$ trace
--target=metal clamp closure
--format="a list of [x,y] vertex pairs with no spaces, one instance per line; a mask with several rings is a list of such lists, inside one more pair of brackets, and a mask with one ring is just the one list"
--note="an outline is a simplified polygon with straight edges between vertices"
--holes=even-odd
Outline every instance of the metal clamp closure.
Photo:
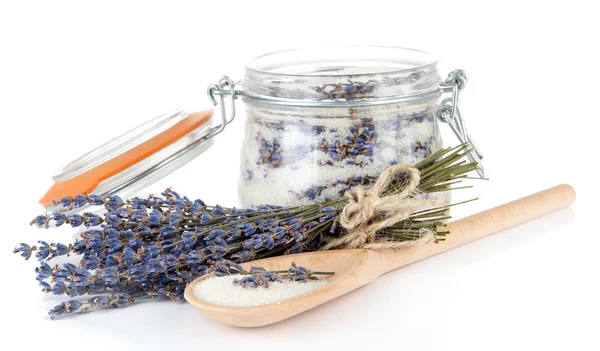
[[[238,91],[235,90],[235,83],[227,76],[222,76],[217,84],[213,84],[207,87],[207,93],[214,106],[220,105],[220,109],[222,121],[220,125],[212,128],[210,134],[206,136],[206,139],[213,137],[223,131],[227,124],[231,123],[234,119],[236,114],[235,101],[238,97]],[[231,95],[229,118],[225,104],[225,99],[227,95]],[[218,97],[219,101],[215,98]]]
[[455,70],[449,73],[447,78],[440,86],[440,90],[444,92],[452,91],[452,97],[446,98],[442,101],[437,111],[437,117],[440,121],[448,124],[461,143],[469,143],[472,150],[467,156],[471,162],[477,162],[479,165],[477,172],[481,178],[485,177],[482,161],[483,155],[465,127],[465,123],[460,113],[459,106],[459,96],[461,91],[466,87],[467,79],[465,72],[462,70]]

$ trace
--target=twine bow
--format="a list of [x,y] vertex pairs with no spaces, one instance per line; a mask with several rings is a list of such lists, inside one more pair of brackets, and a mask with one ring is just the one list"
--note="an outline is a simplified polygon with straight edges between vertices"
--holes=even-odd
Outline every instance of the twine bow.
[[[412,213],[443,204],[442,200],[430,200],[417,197],[419,195],[418,186],[420,182],[420,171],[411,165],[405,164],[400,164],[389,167],[382,172],[376,182],[369,189],[358,185],[344,195],[349,201],[342,210],[339,217],[339,224],[348,231],[342,237],[333,240],[321,249],[342,248],[372,248],[377,249],[412,245],[429,241],[434,238],[431,232],[424,233],[421,239],[414,241],[397,242],[385,241],[378,241],[376,235],[379,230],[393,225],[410,217]],[[400,189],[391,189],[390,185],[393,180],[397,179],[396,174],[408,174],[408,179]]]

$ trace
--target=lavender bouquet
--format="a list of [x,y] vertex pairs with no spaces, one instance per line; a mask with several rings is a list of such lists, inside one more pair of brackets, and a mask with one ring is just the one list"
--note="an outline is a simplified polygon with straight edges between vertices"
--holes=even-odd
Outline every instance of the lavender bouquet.
[[[12,251],[27,259],[34,255],[40,264],[35,271],[43,292],[67,296],[71,299],[50,310],[49,314],[52,319],[77,312],[128,306],[140,299],[167,298],[176,301],[182,300],[186,284],[207,273],[226,274],[239,263],[262,258],[325,249],[364,247],[376,249],[408,245],[425,239],[435,242],[443,241],[448,232],[439,230],[449,217],[449,204],[437,206],[436,193],[461,188],[455,186],[479,166],[464,159],[471,150],[465,145],[436,151],[417,165],[397,168],[377,178],[366,178],[344,197],[310,205],[291,207],[263,205],[248,210],[207,205],[201,200],[192,200],[170,189],[157,196],[124,200],[116,196],[80,195],[62,198],[57,204],[72,210],[93,206],[104,207],[101,215],[90,212],[79,214],[50,213],[36,217],[30,224],[45,228],[67,225],[86,228],[75,242],[67,244],[38,241],[37,245],[21,244]],[[51,261],[57,256],[80,256],[79,264],[52,265]]]

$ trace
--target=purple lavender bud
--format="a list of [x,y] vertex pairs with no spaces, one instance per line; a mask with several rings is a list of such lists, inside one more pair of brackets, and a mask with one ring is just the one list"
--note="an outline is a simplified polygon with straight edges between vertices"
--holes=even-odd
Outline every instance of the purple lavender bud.
[[109,238],[118,238],[120,233],[119,231],[113,228],[105,228],[103,232],[104,232],[104,236],[108,239]]
[[145,208],[144,208],[134,211],[132,217],[134,221],[139,222],[140,222],[148,217],[148,215]]
[[214,209],[213,212],[215,215],[219,216],[223,214],[224,214],[224,210],[221,206],[217,204]]
[[248,250],[252,248],[254,244],[253,245],[254,241],[253,239],[248,239],[242,242],[242,247],[244,250]]
[[86,227],[92,227],[100,225],[103,221],[101,217],[97,215],[92,213],[87,212],[83,214],[83,217]]
[[88,200],[86,195],[81,194],[77,194],[73,202],[73,207],[77,209],[85,206],[88,204]]
[[167,215],[167,220],[169,223],[169,225],[175,226],[179,225],[179,224],[182,219],[182,218],[181,214],[172,212]]
[[203,225],[209,224],[211,221],[211,216],[206,213],[201,213],[199,219],[200,217],[200,224]]
[[162,220],[162,219],[161,215],[153,212],[149,217],[148,215],[147,221],[148,225],[152,227],[156,227],[160,225]]
[[241,278],[232,280],[233,285],[239,285],[244,288],[256,288],[258,285],[256,281],[255,280],[256,278],[252,276],[246,276]]
[[183,244],[188,248],[191,248],[196,242],[197,237],[195,233],[185,231],[182,235]]
[[101,196],[97,195],[88,195],[87,197],[88,203],[89,205],[96,206],[100,206],[104,204],[104,200]]
[[53,201],[54,205],[65,207],[65,208],[70,207],[73,201],[73,198],[69,196],[65,196],[58,201]]
[[150,227],[146,226],[142,226],[138,228],[138,230],[137,234],[142,237],[145,237],[150,235],[152,231],[152,230]]
[[38,260],[42,260],[46,259],[49,255],[51,250],[51,248],[47,242],[41,240],[37,242],[42,245],[38,248],[37,254],[36,252],[36,257]]
[[223,235],[226,233],[222,230],[212,230],[204,239],[205,242],[211,242],[215,240],[217,236]]
[[131,203],[132,207],[137,209],[144,208],[150,205],[150,201],[146,199],[137,197],[135,197],[131,199]]
[[76,253],[77,254],[81,254],[85,251],[86,247],[86,245],[85,241],[81,240],[77,240],[73,243],[72,247],[72,251]]
[[69,296],[79,296],[85,294],[88,287],[88,285],[83,285],[69,284],[71,285],[66,285],[66,289],[65,294]]
[[66,220],[64,215],[58,213],[54,213],[50,215],[49,218],[50,219],[54,220],[55,226],[58,227],[62,226],[65,222]]
[[146,270],[148,274],[163,272],[165,271],[165,267],[158,261],[152,260],[148,262],[148,263],[146,266]]
[[112,254],[121,251],[123,247],[123,245],[117,238],[116,241],[115,241],[111,243],[107,243],[107,248],[108,246],[107,252],[108,254]]
[[198,264],[202,263],[205,257],[205,256],[201,250],[200,251],[192,250],[187,254],[186,259],[186,263],[189,264]]
[[119,276],[116,269],[102,269],[97,275],[105,282],[110,285],[114,285],[118,283],[119,281]]
[[221,237],[217,237],[214,242],[220,246],[226,248],[228,245],[226,241]]
[[77,266],[71,263],[65,263],[63,266],[63,267],[68,274],[72,274],[77,267]]
[[243,250],[239,251],[233,255],[234,258],[238,258],[243,262],[247,261],[253,257],[252,252],[249,250]]
[[72,272],[64,267],[62,268],[57,268],[55,269],[53,274],[53,278],[67,278],[71,273]]
[[40,267],[36,267],[35,271],[37,275],[36,279],[40,281],[49,277],[52,275],[52,268],[46,262],[42,261],[40,263]]
[[255,229],[252,224],[248,223],[244,224],[242,226],[243,235],[246,237],[249,237],[253,235],[255,230]]
[[312,126],[312,130],[315,135],[319,135],[320,134],[324,131],[324,127],[322,126]]
[[174,267],[177,266],[178,262],[177,258],[175,256],[171,255],[164,255],[160,260],[166,268]]
[[151,245],[143,248],[142,251],[141,255],[142,259],[147,260],[152,258],[156,258],[159,254],[160,253],[160,249],[159,247],[155,245]]
[[333,218],[337,215],[336,214],[335,212],[333,212],[326,214],[326,215],[319,218],[319,222],[321,222],[321,223]]
[[140,282],[144,280],[147,276],[146,266],[142,265],[137,265],[127,270],[127,274],[129,275],[129,279],[135,281]]
[[113,195],[108,197],[107,197],[105,201],[105,205],[106,205],[111,209],[115,209],[123,205],[124,203],[120,197],[115,195]]
[[55,247],[51,254],[51,258],[55,258],[54,257],[67,255],[69,251],[69,249],[66,245],[59,243],[58,242],[55,246]]
[[161,238],[166,239],[172,238],[175,234],[177,231],[177,229],[171,225],[166,225],[168,226],[161,227],[160,230],[160,234]]
[[173,207],[179,210],[181,210],[185,209],[187,205],[186,202],[180,199],[178,199],[174,201],[172,205],[173,205]]
[[135,238],[131,238],[127,241],[127,245],[133,250],[137,250],[136,251],[142,247],[144,242],[139,239]]
[[125,230],[127,231],[123,231],[119,232],[119,235],[124,238],[130,238],[135,236],[135,233],[131,230]]
[[55,306],[54,308],[49,311],[49,315],[52,320],[56,319],[57,318],[62,315],[66,315],[74,312],[78,310],[79,310],[82,305],[83,304],[79,301],[75,300],[69,300],[71,301],[64,302],[59,305]]
[[105,260],[105,262],[102,268],[108,268],[117,266],[119,264],[120,256],[118,261],[117,256],[118,255],[120,255],[120,253],[115,253],[117,254],[110,254],[106,255]]
[[244,270],[242,266],[234,262],[230,261],[226,261],[229,266],[230,270],[233,274],[237,274],[242,272]]
[[235,232],[225,240],[227,244],[237,241],[240,237],[238,233],[239,232]]
[[24,243],[19,243],[20,246],[13,249],[13,253],[21,253],[20,255],[27,260],[30,258],[33,250],[32,249],[29,245]]
[[213,253],[225,253],[229,250],[226,248],[221,246],[217,246],[213,245],[214,246],[208,246],[204,249],[210,251]]
[[66,293],[67,287],[62,279],[58,279],[52,288],[52,294],[57,295],[61,295]]
[[104,242],[104,246],[108,247],[119,246],[121,245],[121,240],[116,237],[106,237]]
[[52,290],[51,286],[47,282],[41,281],[40,280],[39,285],[42,286],[42,292],[47,293],[51,292]]
[[123,254],[122,258],[124,263],[125,263],[125,266],[129,268],[130,267],[135,263],[136,256],[136,252],[132,249],[128,247],[123,250]]
[[93,254],[85,253],[81,261],[81,263],[82,267],[89,270],[93,270],[98,268],[99,266],[100,260],[98,256],[99,255]]
[[272,250],[275,246],[275,242],[272,236],[268,235],[265,235],[264,238],[264,243],[265,247],[269,250]]
[[83,217],[79,215],[75,214],[70,214],[66,216],[66,221],[73,227],[78,227],[82,225],[83,223]]
[[305,228],[309,229],[314,227],[318,225],[319,223],[315,221],[311,221],[307,223],[304,225],[304,229]]
[[109,306],[112,308],[121,308],[126,307],[132,304],[134,301],[133,297],[128,294],[124,293],[116,293],[118,294],[114,294],[109,297]]
[[70,279],[73,284],[80,285],[89,285],[91,277],[92,277],[90,273],[85,269],[77,267],[73,270],[73,271],[70,276]]
[[[283,227],[277,227],[273,229],[273,234],[276,239],[281,239],[286,233],[286,229]],[[290,228],[290,230],[294,230],[295,227],[298,227],[296,228],[297,230],[300,226],[300,223],[294,223]]]
[[194,214],[198,213],[199,212],[204,208],[205,204],[202,200],[196,199],[192,204],[190,208],[190,212]]
[[38,226],[46,226],[48,223],[48,218],[44,215],[40,215],[36,217],[35,218],[35,219],[30,222],[30,225],[36,224]]
[[89,299],[88,302],[91,308],[101,309],[104,308],[108,307],[109,302],[109,298],[106,296],[97,296]]

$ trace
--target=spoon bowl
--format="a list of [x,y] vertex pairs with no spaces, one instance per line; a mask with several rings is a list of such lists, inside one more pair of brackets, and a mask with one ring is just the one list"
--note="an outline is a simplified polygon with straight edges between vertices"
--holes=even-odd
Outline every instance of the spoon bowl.
[[241,266],[248,271],[251,266],[258,266],[270,270],[287,270],[293,262],[314,271],[334,271],[334,275],[326,277],[327,284],[306,294],[275,303],[250,307],[235,307],[212,304],[198,299],[194,294],[195,287],[210,275],[203,276],[195,280],[186,287],[185,294],[186,300],[212,319],[230,325],[242,327],[258,327],[268,325],[292,317],[336,298],[371,282],[384,273],[437,254],[568,206],[575,201],[575,192],[571,186],[563,184],[451,223],[443,229],[451,232],[446,241],[412,246],[406,248],[390,249],[378,251],[361,249],[320,251],[273,257],[245,263]]
[[287,270],[293,262],[314,271],[326,270],[336,272],[331,276],[325,277],[327,284],[320,288],[309,293],[279,302],[266,305],[247,307],[236,307],[216,305],[203,301],[194,296],[193,291],[197,285],[209,276],[207,275],[199,278],[186,287],[185,296],[186,300],[211,318],[223,323],[243,327],[258,327],[274,323],[301,313],[349,292],[372,281],[376,278],[372,274],[371,266],[375,264],[376,252],[362,249],[354,250],[340,250],[312,252],[268,258],[240,264],[245,270],[249,270],[251,266],[259,266],[269,270]]

